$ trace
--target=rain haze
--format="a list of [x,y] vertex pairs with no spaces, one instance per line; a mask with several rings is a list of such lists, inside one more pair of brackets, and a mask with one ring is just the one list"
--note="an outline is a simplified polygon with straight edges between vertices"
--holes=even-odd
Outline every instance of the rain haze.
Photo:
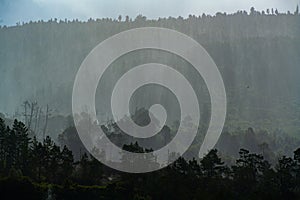
[[183,200],[187,199],[258,200],[300,200],[300,0],[0,0],[0,199],[63,199],[67,200],[84,199],[126,199],[145,200],[162,199]]

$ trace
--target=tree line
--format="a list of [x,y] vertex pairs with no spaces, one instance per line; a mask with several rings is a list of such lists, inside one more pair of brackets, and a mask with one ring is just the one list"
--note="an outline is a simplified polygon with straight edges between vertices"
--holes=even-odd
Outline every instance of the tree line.
[[[11,198],[15,195],[23,194],[25,198],[36,199],[80,199],[90,197],[90,199],[298,199],[300,195],[300,148],[294,151],[293,157],[283,156],[279,158],[276,164],[272,166],[261,154],[252,153],[245,149],[240,149],[239,156],[234,165],[228,166],[223,162],[217,149],[212,150],[206,154],[204,158],[200,160],[195,159],[187,160],[181,157],[170,165],[156,172],[141,174],[131,174],[118,172],[103,165],[93,157],[83,152],[79,160],[75,161],[72,153],[66,146],[60,147],[53,142],[48,135],[43,141],[37,141],[35,137],[29,138],[28,129],[22,122],[15,120],[11,128],[5,125],[4,119],[0,119],[0,187],[2,199]],[[141,147],[137,142],[122,146],[127,151],[143,153],[150,150]]]
[[[299,9],[299,5],[297,5],[295,10],[293,11],[289,11],[289,10],[285,13],[279,12],[277,8],[268,8],[265,10],[259,11],[257,10],[253,7],[250,8],[250,12],[245,11],[239,11],[233,14],[257,15],[298,15],[300,14]],[[91,18],[88,19],[88,22],[93,22],[97,21],[97,22],[101,21],[120,22],[143,22],[147,20],[147,17],[140,14],[139,15],[135,17],[135,19],[130,18],[127,14],[123,19],[123,16],[121,15],[114,19],[112,18],[95,19]],[[60,23],[75,23],[82,22],[77,19],[69,20],[66,17],[63,21],[63,19],[52,18],[47,22]],[[218,12],[213,16],[204,13],[201,15],[199,15],[199,18],[211,17],[215,17],[222,16],[222,15],[226,16],[227,14],[226,12],[222,13],[223,12]],[[27,22],[16,22],[16,26],[24,25],[26,24],[41,23],[45,23],[44,20],[39,20],[36,22],[30,21],[26,23]],[[189,15],[188,18],[198,18],[194,15]],[[6,24],[2,26],[0,24],[0,28],[7,28]],[[179,16],[178,19],[183,19],[183,17]],[[0,23],[4,21],[0,19]],[[171,18],[173,17],[169,17],[169,19]]]

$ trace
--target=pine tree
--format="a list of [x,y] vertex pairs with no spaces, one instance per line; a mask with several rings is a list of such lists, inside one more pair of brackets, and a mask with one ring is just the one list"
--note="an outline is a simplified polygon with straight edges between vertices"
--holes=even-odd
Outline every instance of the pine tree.
[[6,127],[4,120],[1,117],[0,119],[0,167],[1,171],[0,172],[3,172],[3,170],[5,167],[7,152],[7,145],[6,145],[8,133],[9,131],[9,127]]
[[43,166],[46,170],[47,169],[50,167],[51,157],[51,151],[54,145],[54,143],[48,135],[44,140],[43,143],[43,152],[44,150],[43,155],[44,153],[43,158]]
[[46,152],[44,147],[40,141],[39,143],[36,139],[36,137],[34,137],[30,153],[31,157],[30,155],[31,166],[33,177],[35,177],[39,182],[42,178],[43,173],[44,169],[43,167],[44,165],[44,160]]
[[222,171],[224,167],[224,162],[222,162],[220,157],[217,154],[218,151],[216,149],[212,149],[214,150],[209,151],[209,153],[200,161],[202,170],[205,176],[210,177],[214,177],[221,176]]
[[120,14],[118,17],[118,21],[121,22],[122,18],[122,16]]
[[250,11],[250,15],[254,15],[255,13],[256,12],[254,7],[251,7]]
[[298,4],[294,13],[295,15],[299,15],[299,6]]
[[68,178],[72,175],[73,167],[73,160],[74,162],[72,151],[71,151],[65,146],[64,146],[62,151],[61,154],[61,158],[62,162],[61,166],[62,172],[64,176],[64,177]]
[[28,174],[29,170],[28,168],[29,154],[29,149],[30,141],[31,141],[28,135],[28,130],[25,125],[25,124],[19,121],[15,120],[13,126],[12,133],[16,138],[16,167],[21,170],[24,174]]
[[[14,130],[10,130],[6,138],[6,150],[5,150],[7,154],[6,159],[6,168],[7,170],[13,168],[11,167],[15,167],[17,165],[18,157],[19,159],[18,153],[19,155],[18,142],[18,138],[15,131]],[[16,119],[15,122],[13,123],[16,123]]]
[[296,165],[295,161],[292,158],[284,156],[283,157],[279,159],[278,164],[276,167],[277,171],[278,183],[280,191],[285,195],[289,193],[294,190],[295,186],[295,177],[293,176],[295,167]]
[[61,152],[59,146],[58,146],[54,144],[51,150],[50,151],[50,158],[49,169],[47,173],[48,177],[48,179],[52,182],[57,182],[59,167],[62,161],[61,160]]

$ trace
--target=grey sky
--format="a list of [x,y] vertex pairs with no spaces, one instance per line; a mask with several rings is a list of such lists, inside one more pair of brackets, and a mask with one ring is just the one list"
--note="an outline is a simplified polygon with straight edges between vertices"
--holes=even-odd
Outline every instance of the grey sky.
[[128,15],[133,18],[139,14],[143,14],[149,18],[153,18],[173,16],[175,17],[180,16],[186,17],[190,14],[200,15],[203,13],[214,14],[219,11],[230,13],[240,10],[249,10],[252,6],[259,10],[265,10],[268,8],[276,8],[281,12],[286,12],[287,10],[294,11],[297,4],[300,4],[300,0],[184,0],[105,0],[24,0],[0,0],[0,25],[13,25],[17,22],[28,21],[35,21],[41,19],[47,20],[51,18],[66,19],[64,18],[72,19],[77,18],[81,20],[85,20],[91,17],[94,18],[101,18],[105,17],[116,18],[121,14],[123,16]]

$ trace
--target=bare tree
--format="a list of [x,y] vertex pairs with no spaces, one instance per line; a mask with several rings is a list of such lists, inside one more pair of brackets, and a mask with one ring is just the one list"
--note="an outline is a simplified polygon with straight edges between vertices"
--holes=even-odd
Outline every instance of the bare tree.
[[45,123],[43,131],[43,140],[45,138],[46,130],[47,130],[48,120],[49,107],[47,103],[46,109],[45,118]]
[[29,105],[29,103],[27,100],[23,102],[24,114],[23,112],[24,120],[25,124],[28,125],[28,118],[27,109]]
[[39,134],[40,127],[40,123],[42,112],[42,107],[40,107],[38,111],[38,115],[37,119],[36,130],[37,134]]
[[36,106],[35,111],[35,120],[34,118],[35,122],[34,131],[37,135],[38,123],[39,119],[38,121],[40,109],[39,106]]
[[51,110],[49,109],[49,105],[47,104],[46,108],[45,119],[45,123],[43,131],[43,139],[44,139],[46,134],[48,123],[49,116],[52,114],[50,114]]
[[30,112],[28,123],[27,128],[28,126],[28,130],[30,130],[32,122],[32,121],[34,114],[36,105],[37,107],[37,102],[31,102],[31,104],[29,104]]

